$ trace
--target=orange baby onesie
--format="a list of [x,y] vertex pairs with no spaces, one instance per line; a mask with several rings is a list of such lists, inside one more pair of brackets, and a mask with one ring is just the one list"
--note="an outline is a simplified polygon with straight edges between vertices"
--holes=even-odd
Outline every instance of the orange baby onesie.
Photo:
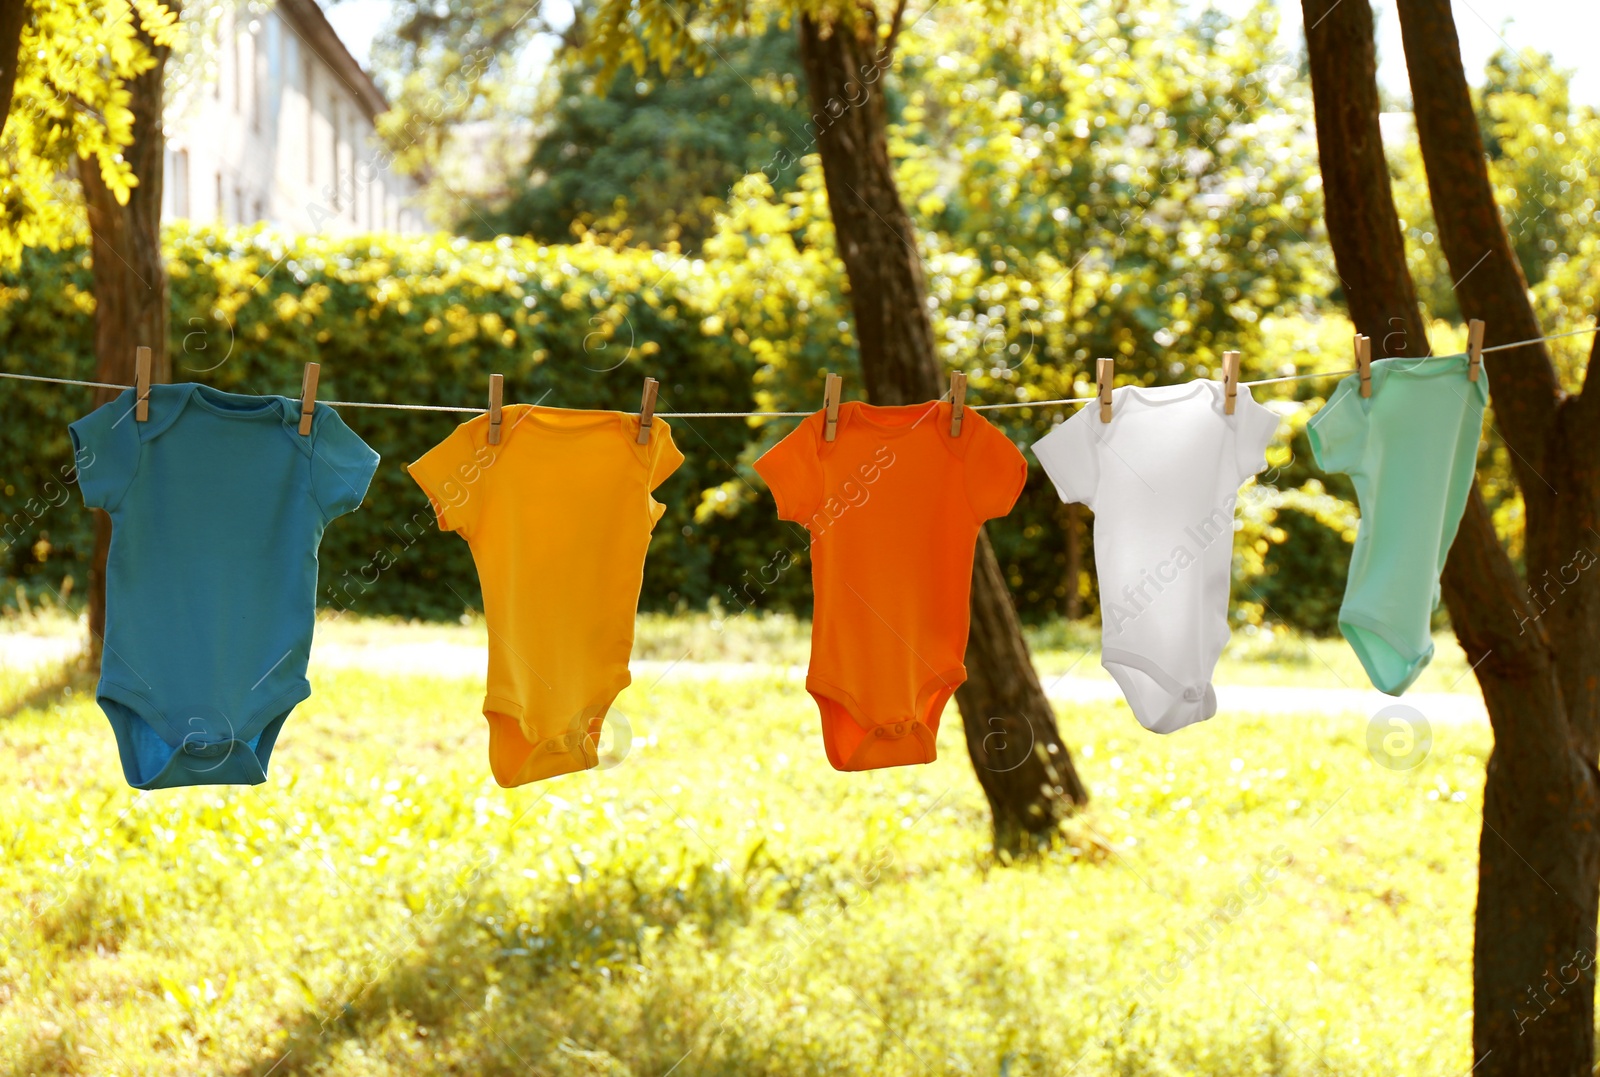
[[630,683],[629,660],[645,556],[653,528],[665,509],[651,492],[683,462],[664,420],[654,418],[647,446],[637,444],[638,416],[618,412],[567,410],[513,404],[503,409],[500,442],[489,445],[487,415],[468,420],[408,469],[430,500],[443,530],[455,530],[467,540],[479,573],[489,636],[487,690],[483,710],[490,727],[489,761],[496,781],[507,788],[598,765],[596,746],[604,717],[617,694]]
[[772,489],[781,519],[803,523],[809,530],[815,600],[811,660],[806,686],[820,708],[827,758],[837,770],[867,770],[934,761],[937,730],[945,704],[964,679],[973,555],[981,522],[1008,513],[1028,475],[1026,461],[1010,440],[973,410],[965,410],[959,437],[950,436],[950,405],[944,402],[884,408],[848,401],[840,406],[835,441],[825,441],[823,414],[812,415],[756,462],[755,468]]

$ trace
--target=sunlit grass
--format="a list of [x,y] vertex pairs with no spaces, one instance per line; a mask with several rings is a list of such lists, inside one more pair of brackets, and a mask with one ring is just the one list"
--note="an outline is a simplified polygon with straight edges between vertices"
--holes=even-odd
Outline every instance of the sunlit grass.
[[[1416,771],[1392,774],[1367,757],[1364,725],[1351,719],[1222,717],[1168,738],[1144,733],[1122,705],[1063,709],[1061,726],[1095,795],[1053,854],[1027,866],[997,866],[987,851],[987,814],[951,708],[934,765],[844,776],[826,767],[812,704],[797,684],[769,676],[711,683],[670,674],[650,691],[643,679],[618,700],[634,739],[620,766],[504,791],[488,778],[480,681],[349,670],[313,674],[315,694],[287,723],[266,786],[135,793],[123,784],[112,739],[84,681],[61,685],[46,671],[0,674],[0,761],[0,1071],[20,1073],[285,1074],[1010,1074],[1456,1074],[1469,1068],[1471,907],[1486,728],[1438,727],[1432,754]],[[392,643],[437,630],[350,622],[334,629]],[[703,627],[645,624],[640,633],[684,643]]]
[[[638,616],[633,656],[636,661],[748,663],[805,667],[809,656],[810,622],[787,614],[711,613],[671,615],[647,613]],[[1267,685],[1366,690],[1371,687],[1356,657],[1342,638],[1317,638],[1286,628],[1266,629],[1236,628],[1212,678],[1219,685]],[[409,622],[396,618],[355,618],[324,612],[318,620],[318,646],[364,651],[370,658],[386,647],[486,647],[489,634],[480,616],[459,623]],[[1024,629],[1039,672],[1047,680],[1063,675],[1106,681],[1111,679],[1099,664],[1100,628],[1094,622],[1058,620]],[[1410,691],[1478,693],[1478,687],[1453,633],[1446,631],[1434,635],[1436,655]],[[23,617],[0,618],[0,631],[75,640],[85,631],[78,620],[46,607]]]

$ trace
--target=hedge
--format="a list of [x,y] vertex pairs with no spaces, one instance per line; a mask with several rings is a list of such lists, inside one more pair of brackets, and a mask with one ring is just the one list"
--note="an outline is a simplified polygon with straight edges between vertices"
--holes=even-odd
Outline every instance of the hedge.
[[[322,363],[319,397],[482,407],[490,372],[504,373],[506,399],[577,408],[637,408],[643,374],[660,378],[663,410],[749,410],[753,362],[748,350],[700,332],[700,314],[682,297],[650,287],[665,268],[649,255],[600,248],[370,237],[342,241],[282,237],[266,231],[206,231],[168,235],[173,380],[199,380],[229,391],[296,395],[304,362]],[[347,408],[341,415],[383,458],[361,510],[335,521],[323,539],[320,600],[366,613],[436,618],[459,617],[465,604],[482,608],[467,544],[433,527],[427,501],[403,469],[464,419],[462,415]],[[49,593],[70,574],[81,588],[93,530],[76,491],[60,481],[71,469],[66,425],[90,408],[90,390],[8,381],[1,385],[0,472],[5,545],[0,561],[7,588]],[[673,423],[688,460],[659,495],[668,506],[649,560],[644,603],[649,608],[700,607],[738,581],[740,567],[763,563],[778,544],[796,544],[767,513],[750,512],[700,525],[692,518],[699,491],[722,482],[751,434],[739,421]],[[87,253],[35,251],[0,286],[0,351],[4,369],[72,378],[92,378],[92,304]],[[804,581],[791,572],[775,585],[782,606],[803,597]]]
[[[860,386],[841,298],[817,300],[837,283],[812,281],[811,301],[759,286],[742,299],[728,282],[741,274],[655,252],[581,244],[551,247],[507,238],[481,244],[445,237],[290,238],[260,228],[168,232],[173,376],[236,392],[297,394],[304,362],[321,362],[320,398],[482,406],[490,372],[504,373],[506,400],[575,408],[636,409],[643,375],[660,379],[662,411],[807,409],[809,400],[773,397],[820,393],[822,368],[845,371],[848,386]],[[657,495],[667,506],[647,562],[641,608],[653,610],[720,608],[809,611],[811,593],[803,530],[781,522],[750,461],[792,426],[792,420],[741,421],[669,419],[686,462]],[[321,603],[361,613],[448,620],[482,605],[467,544],[434,528],[428,504],[403,467],[446,436],[460,415],[348,408],[341,415],[383,458],[363,507],[331,525],[321,546]],[[72,485],[67,424],[90,409],[91,390],[6,380],[0,388],[0,607],[59,595],[70,576],[79,600],[93,539],[91,521]],[[17,270],[0,276],[0,370],[92,379],[93,302],[85,250],[30,250]],[[1016,511],[989,529],[1024,618],[1037,621],[1061,613],[1067,591],[1061,505],[1030,456],[1033,474]],[[790,304],[782,346],[722,328],[732,303]],[[1021,444],[1043,433],[1049,417],[991,412]],[[1327,627],[1326,601],[1340,580],[1323,580],[1306,622]],[[1326,578],[1329,568],[1297,565],[1296,569]],[[773,365],[803,365],[774,376]]]

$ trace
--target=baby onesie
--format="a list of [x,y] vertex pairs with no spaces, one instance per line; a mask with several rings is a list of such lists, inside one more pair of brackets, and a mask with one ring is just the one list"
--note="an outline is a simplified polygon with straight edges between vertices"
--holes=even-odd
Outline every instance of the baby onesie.
[[754,465],[772,490],[781,519],[804,524],[809,533],[815,601],[811,660],[806,686],[819,707],[827,759],[839,771],[857,771],[934,761],[938,724],[947,701],[964,679],[971,576],[976,539],[982,522],[1008,513],[1026,479],[1027,463],[1012,442],[974,411],[966,409],[959,437],[952,437],[948,402],[882,408],[848,401],[840,405],[834,442],[824,440],[824,415],[812,414]]
[[468,543],[479,574],[489,635],[487,689],[482,711],[488,721],[490,768],[497,783],[507,788],[597,766],[597,741],[612,700],[632,681],[628,667],[645,557],[653,528],[665,509],[651,494],[683,462],[666,422],[655,416],[647,445],[637,444],[638,417],[633,414],[514,405],[503,408],[500,442],[488,444],[488,416],[470,419],[408,469],[430,500],[442,530],[456,530]]
[[1094,547],[1102,615],[1102,666],[1114,677],[1139,723],[1153,732],[1168,733],[1214,716],[1217,702],[1210,678],[1227,639],[1235,505],[1240,484],[1267,465],[1263,454],[1279,424],[1275,414],[1252,399],[1247,386],[1238,387],[1235,415],[1226,415],[1221,384],[1198,379],[1182,385],[1115,388],[1110,423],[1101,422],[1098,407],[1086,406],[1031,447],[1064,501],[1085,503],[1094,513]]
[[1341,381],[1326,404],[1308,423],[1307,432],[1318,467],[1351,475],[1361,515],[1339,617],[1340,629],[1363,665],[1374,687],[1397,696],[1412,684],[1433,656],[1430,616],[1440,599],[1439,578],[1470,493],[1488,393],[1487,373],[1481,370],[1477,381],[1468,380],[1468,357],[1462,355],[1424,360],[1394,358],[1371,364],[1371,397],[1361,398],[1355,375]]
[[106,578],[106,619],[98,700],[115,733],[126,781],[138,789],[264,782],[273,745],[290,710],[311,693],[305,675],[313,633],[318,548],[326,524],[359,506],[379,459],[328,405],[317,405],[310,436],[299,435],[300,402],[282,397],[236,395],[193,383],[151,386],[147,422],[136,422],[132,389],[69,426],[85,505],[109,512],[113,527]]

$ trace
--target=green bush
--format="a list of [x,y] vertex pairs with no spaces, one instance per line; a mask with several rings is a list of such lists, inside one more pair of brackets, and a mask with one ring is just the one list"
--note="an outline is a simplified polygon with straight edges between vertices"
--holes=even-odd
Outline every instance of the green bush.
[[[169,232],[172,376],[238,392],[297,394],[303,363],[320,362],[322,399],[483,406],[490,372],[506,375],[506,399],[564,407],[637,409],[643,375],[661,380],[661,410],[750,410],[754,362],[747,347],[701,331],[702,308],[656,255],[591,246],[541,247],[525,241],[470,244],[462,240],[383,237],[286,239],[268,231]],[[426,499],[403,468],[447,435],[463,415],[346,408],[340,414],[383,458],[362,509],[333,523],[321,547],[321,602],[363,613],[448,618],[481,604],[468,547],[456,536],[436,531]],[[93,526],[73,486],[67,424],[91,409],[91,390],[7,380],[0,415],[0,573],[13,603],[18,583],[34,597],[58,592],[66,576],[83,588]],[[646,572],[644,608],[699,607],[736,587],[785,548],[801,561],[805,553],[761,489],[764,509],[694,520],[701,491],[729,480],[751,431],[739,421],[672,420],[675,438],[688,460],[658,493],[668,509],[657,530]],[[33,250],[16,273],[0,279],[0,335],[3,369],[81,379],[93,378],[91,297],[87,253]],[[807,574],[790,570],[766,587],[762,603],[787,608],[806,601]]]
[[[239,392],[297,394],[304,362],[320,362],[322,399],[483,406],[490,372],[506,375],[506,399],[564,407],[636,409],[643,375],[660,379],[662,411],[804,410],[819,399],[822,369],[845,371],[847,397],[860,395],[854,349],[836,267],[818,246],[767,244],[759,237],[693,263],[658,252],[583,244],[548,246],[508,238],[482,243],[439,237],[287,238],[266,230],[169,231],[173,376]],[[749,464],[794,422],[671,419],[686,462],[659,493],[667,507],[647,559],[641,607],[810,612],[811,591],[804,530],[778,520],[770,495]],[[403,468],[446,436],[463,415],[344,407],[342,416],[383,458],[363,507],[330,526],[321,549],[320,602],[359,613],[448,620],[482,604],[466,543],[435,528],[427,500]],[[81,599],[92,542],[91,520],[73,486],[67,424],[93,408],[90,389],[6,380],[0,396],[0,604]],[[93,303],[86,252],[29,250],[17,271],[0,277],[0,370],[92,380]],[[1031,455],[1033,476],[1013,512],[988,530],[1024,620],[1059,618],[1067,601],[1065,513]],[[1240,562],[1245,576],[1284,572],[1270,612],[1298,627],[1326,629],[1325,595],[1341,586],[1347,544],[1330,533],[1304,559]],[[1056,416],[1049,408],[988,413],[1021,445],[1042,435]],[[1081,515],[1082,569],[1093,572],[1092,517]],[[1303,609],[1295,596],[1309,577],[1316,600]]]

